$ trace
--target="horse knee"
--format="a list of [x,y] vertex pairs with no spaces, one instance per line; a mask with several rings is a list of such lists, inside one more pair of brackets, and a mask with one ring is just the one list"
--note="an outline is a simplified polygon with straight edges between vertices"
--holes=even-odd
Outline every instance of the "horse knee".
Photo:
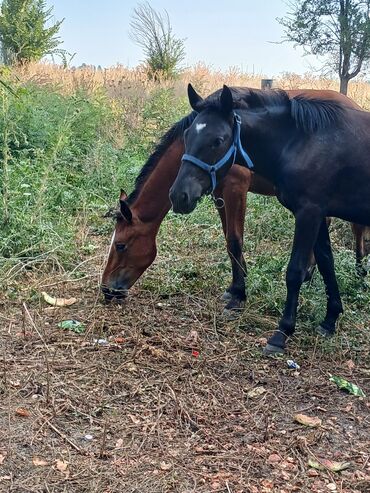
[[303,282],[305,278],[306,274],[306,269],[300,268],[290,267],[287,269],[286,276],[286,283],[288,290],[296,288],[297,289],[299,289]]

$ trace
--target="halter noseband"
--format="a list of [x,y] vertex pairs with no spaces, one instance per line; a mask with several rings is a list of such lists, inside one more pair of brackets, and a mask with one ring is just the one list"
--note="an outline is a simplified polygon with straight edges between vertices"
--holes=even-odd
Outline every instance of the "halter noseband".
[[239,115],[234,112],[233,142],[229,149],[223,157],[213,165],[208,164],[194,156],[187,154],[182,155],[182,159],[190,162],[210,174],[212,186],[212,194],[215,189],[217,184],[216,173],[228,163],[229,160],[233,155],[232,164],[235,164],[237,154],[238,150],[245,161],[245,165],[251,170],[254,166],[252,160],[242,146],[241,139],[241,119]]

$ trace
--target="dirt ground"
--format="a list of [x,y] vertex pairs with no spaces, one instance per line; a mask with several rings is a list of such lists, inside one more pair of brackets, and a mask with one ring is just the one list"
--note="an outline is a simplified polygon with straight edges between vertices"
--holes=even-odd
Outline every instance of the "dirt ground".
[[[42,492],[156,493],[163,492],[190,493],[328,492],[357,493],[370,492],[370,403],[368,398],[359,398],[339,390],[329,379],[330,374],[339,375],[358,385],[370,396],[369,343],[367,327],[356,327],[359,337],[350,340],[340,326],[336,344],[323,341],[302,329],[289,346],[289,354],[302,368],[298,371],[289,369],[285,359],[265,359],[260,350],[276,322],[276,318],[256,316],[250,303],[239,321],[224,321],[218,293],[210,293],[206,300],[186,294],[165,298],[135,287],[123,306],[103,304],[98,289],[98,274],[93,261],[89,264],[90,274],[78,281],[67,275],[38,277],[33,273],[23,273],[22,286],[12,301],[8,292],[0,300],[1,352],[0,379],[0,491],[21,493]],[[48,306],[39,295],[42,290],[60,296],[79,298],[71,307],[55,308]],[[341,472],[320,471],[308,466],[308,461],[322,459],[349,463],[349,468]],[[57,323],[66,319],[77,319],[86,325],[85,333],[79,334],[59,328]],[[296,413],[322,418],[321,426],[309,428],[293,420]]]

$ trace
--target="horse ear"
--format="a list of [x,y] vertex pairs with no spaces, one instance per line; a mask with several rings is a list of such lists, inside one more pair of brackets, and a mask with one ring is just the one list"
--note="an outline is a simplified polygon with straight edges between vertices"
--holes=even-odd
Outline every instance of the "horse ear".
[[200,103],[203,101],[203,98],[199,95],[198,94],[190,83],[188,85],[188,97],[190,105],[196,112],[197,110],[198,112]]
[[229,87],[225,85],[224,85],[221,93],[220,100],[221,107],[223,112],[228,113],[232,112],[233,108],[233,98],[232,93]]
[[124,219],[129,223],[133,222],[132,221],[132,213],[130,208],[128,204],[125,200],[120,199],[120,211]]
[[122,189],[121,188],[120,195],[120,201],[123,200],[121,201],[125,201],[128,197],[127,193]]

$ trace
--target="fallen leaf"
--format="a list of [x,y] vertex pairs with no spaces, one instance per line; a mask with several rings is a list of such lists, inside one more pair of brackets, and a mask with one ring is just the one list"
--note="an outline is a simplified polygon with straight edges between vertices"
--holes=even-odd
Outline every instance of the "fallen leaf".
[[267,460],[269,464],[270,463],[273,464],[273,463],[277,463],[281,462],[281,459],[279,455],[274,453],[269,456]]
[[118,449],[122,447],[123,445],[123,439],[121,438],[119,439],[118,439],[115,445],[115,448]]
[[247,392],[247,396],[251,398],[254,398],[259,396],[265,393],[266,391],[266,389],[264,387],[260,386],[258,387],[256,387],[251,390]]
[[56,459],[56,468],[61,472],[65,472],[67,470],[68,466],[68,462],[64,462],[58,459],[57,461]]
[[163,462],[160,463],[160,469],[164,471],[168,471],[172,469],[172,464],[168,463],[167,463],[163,461]]
[[272,490],[274,486],[274,484],[271,480],[265,479],[264,478],[261,482],[261,483],[265,489],[270,490]]
[[349,359],[351,360],[346,361],[346,364],[349,369],[349,370],[353,370],[355,367],[355,362],[354,364],[353,360]]
[[198,358],[199,356],[199,351],[193,349],[192,351],[192,355],[193,357]]
[[363,392],[361,388],[354,384],[349,382],[341,377],[335,376],[330,376],[330,381],[335,383],[340,389],[345,390],[354,395],[360,397],[366,397],[365,393]]
[[84,324],[76,320],[65,320],[63,321],[58,323],[58,327],[62,328],[63,329],[70,330],[76,333],[80,334],[84,332],[85,328]]
[[199,337],[199,335],[197,331],[195,330],[191,330],[187,336],[186,338],[186,342],[192,345],[196,345],[198,341]]
[[123,337],[115,337],[113,340],[114,343],[119,344],[123,344],[125,340]]
[[326,486],[326,488],[330,491],[336,491],[337,489],[336,484],[334,483],[328,483]]
[[32,332],[28,331],[24,331],[26,332],[18,332],[16,333],[16,337],[21,338],[28,338],[32,337]]
[[56,298],[49,295],[45,292],[41,293],[46,303],[47,303],[53,306],[60,306],[58,307],[69,306],[74,304],[78,301],[77,300],[76,298],[67,298],[69,299],[63,298]]
[[134,424],[138,425],[139,423],[140,425],[140,419],[139,419],[133,415],[132,414],[128,414],[128,415]]
[[332,472],[339,472],[343,470],[348,469],[351,465],[351,463],[347,462],[341,462],[333,461],[326,459],[316,459],[318,460],[309,459],[308,464],[311,467],[318,470],[328,470]]
[[48,464],[48,462],[42,459],[37,457],[33,457],[32,461],[33,465],[38,466],[47,466]]
[[302,414],[297,414],[294,416],[294,420],[301,424],[302,424],[309,427],[316,427],[321,426],[322,422],[321,418],[315,417],[310,417],[306,415]]
[[30,413],[27,409],[23,408],[17,408],[15,411],[15,413],[19,416],[26,417],[30,417]]

